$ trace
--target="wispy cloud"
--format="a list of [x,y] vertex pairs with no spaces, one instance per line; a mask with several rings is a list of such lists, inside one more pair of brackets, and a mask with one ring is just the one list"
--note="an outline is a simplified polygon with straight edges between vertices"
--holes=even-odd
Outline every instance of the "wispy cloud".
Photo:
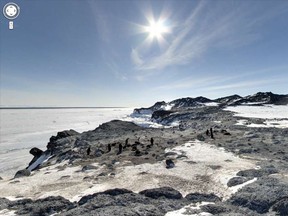
[[[250,87],[262,86],[268,84],[287,82],[288,79],[286,75],[286,72],[288,68],[287,66],[278,66],[276,67],[266,68],[262,68],[252,71],[242,71],[238,73],[229,76],[217,75],[206,77],[194,77],[196,76],[187,77],[184,79],[177,80],[171,83],[159,86],[153,89],[153,91],[182,90],[192,89],[201,91],[215,91],[227,89],[242,89]],[[267,77],[263,79],[262,76],[270,72],[269,80]]]
[[131,49],[131,59],[138,71],[157,70],[165,68],[174,65],[185,65],[200,57],[215,46],[241,46],[256,40],[259,36],[254,27],[260,24],[266,19],[271,18],[271,13],[276,12],[270,12],[265,16],[262,15],[254,19],[250,19],[251,17],[252,10],[246,10],[242,6],[238,8],[232,5],[224,9],[216,4],[205,1],[200,1],[198,5],[191,11],[191,15],[187,17],[184,21],[174,28],[173,33],[173,38],[169,41],[169,45],[158,55],[143,55],[141,46]]

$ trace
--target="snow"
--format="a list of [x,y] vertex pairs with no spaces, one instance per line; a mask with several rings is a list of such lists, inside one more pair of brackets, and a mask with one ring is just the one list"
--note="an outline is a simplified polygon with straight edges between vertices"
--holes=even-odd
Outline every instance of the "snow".
[[120,120],[129,121],[130,121],[140,126],[150,128],[164,128],[164,126],[155,122],[151,121],[151,114],[134,114],[134,113],[126,117],[120,118]]
[[184,212],[191,210],[195,210],[200,209],[201,206],[211,204],[216,204],[212,202],[202,202],[200,203],[193,203],[182,208],[181,209],[169,212],[166,213],[165,216],[182,216],[186,215],[195,216],[209,216],[213,215],[207,212],[202,212],[199,214],[189,214]]
[[202,103],[206,106],[219,106],[219,103],[215,102],[208,102],[206,103]]
[[13,216],[18,215],[14,212],[17,212],[13,210],[11,211],[7,209],[2,209],[4,210],[0,210],[0,215],[1,215],[5,216],[3,215],[8,216]]
[[270,128],[268,127],[283,128],[288,128],[288,120],[270,120],[268,119],[263,122],[263,124],[261,124],[249,123],[249,121],[245,119],[240,119],[240,121],[239,119],[235,125],[244,125],[248,127],[263,127]]
[[252,118],[274,119],[277,119],[288,118],[288,105],[265,105],[261,106],[238,106],[228,107],[223,110],[225,110],[229,111],[236,112],[235,116],[247,117]]
[[168,104],[161,106],[161,109],[164,110],[168,111],[171,110],[174,105],[175,104]]
[[73,129],[79,132],[81,132],[94,129],[103,123],[115,119],[123,118],[133,112],[133,108],[90,108],[88,109],[0,109],[0,116],[0,176],[13,176],[17,170],[25,168],[33,157],[33,156],[28,153],[31,148],[36,147],[45,150],[50,137],[57,134],[57,132],[69,129]]
[[[94,177],[105,171],[106,167],[98,164],[91,164],[98,167],[98,169],[82,172],[82,166],[71,167],[68,163],[57,164],[32,172],[32,176],[16,179],[20,182],[10,183],[15,180],[4,179],[0,182],[1,196],[13,198],[21,196],[28,198],[36,199],[60,195],[72,201],[77,201],[86,195],[114,188],[125,188],[137,192],[146,189],[158,187],[168,186],[172,187],[181,192],[183,196],[193,192],[213,193],[225,199],[229,198],[236,189],[232,187],[228,188],[227,183],[229,179],[235,176],[238,171],[256,167],[253,161],[240,158],[232,154],[207,143],[196,141],[192,141],[180,146],[165,151],[174,151],[178,154],[184,154],[188,157],[175,160],[175,167],[172,169],[165,169],[165,161],[161,161],[153,164],[147,163],[138,165],[134,165],[129,162],[122,162],[115,167],[117,168],[113,171],[116,175],[99,176],[97,180]],[[92,177],[92,180],[82,180],[86,177]],[[212,165],[220,167],[216,169],[211,168]],[[66,167],[63,171],[59,166]]]
[[249,120],[245,119],[241,119],[235,124],[238,125],[244,125],[248,127],[271,127],[284,128],[288,128],[288,105],[265,105],[263,106],[244,106],[228,107],[224,109],[226,110],[234,112],[235,112],[235,116],[245,117],[252,118],[258,118],[265,119],[265,121],[261,124],[249,123]]
[[42,154],[36,161],[27,168],[30,172],[31,171],[41,164],[45,161],[49,160],[47,159],[52,155],[48,154]]
[[163,125],[158,123],[151,120],[151,114],[137,114],[133,113],[133,114],[124,117],[119,120],[130,121],[140,126],[148,128],[168,128],[175,127],[179,126],[179,122],[177,121],[173,122],[169,125]]

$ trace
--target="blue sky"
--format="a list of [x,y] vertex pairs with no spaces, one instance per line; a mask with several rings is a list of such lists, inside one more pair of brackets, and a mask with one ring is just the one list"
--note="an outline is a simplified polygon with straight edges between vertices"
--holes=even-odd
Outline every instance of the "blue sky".
[[[8,21],[1,13],[0,18],[0,99],[3,106],[148,106],[157,101],[169,101],[177,98],[203,96],[214,98],[235,94],[243,96],[261,91],[270,91],[277,93],[287,94],[288,72],[288,0],[204,0],[200,1],[192,0],[169,1],[111,0],[14,0],[22,8],[19,17],[14,20],[14,30],[8,30]],[[159,35],[153,37],[150,30],[153,22],[162,24],[155,27]],[[2,11],[3,6],[11,0],[1,0],[0,5]]]

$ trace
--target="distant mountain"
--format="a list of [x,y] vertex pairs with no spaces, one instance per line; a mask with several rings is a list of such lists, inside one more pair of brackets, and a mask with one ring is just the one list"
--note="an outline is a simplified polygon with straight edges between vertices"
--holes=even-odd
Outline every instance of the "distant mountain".
[[247,104],[249,105],[266,104],[285,105],[287,105],[288,103],[288,95],[282,95],[274,94],[271,92],[259,92],[255,94],[247,96],[238,100],[231,104],[232,105],[243,105]]
[[168,104],[174,108],[188,107],[203,106],[203,102],[204,103],[212,102],[213,101],[209,99],[201,96],[200,97],[192,98],[189,97],[185,98],[177,99],[170,102]]
[[219,103],[223,105],[229,105],[234,103],[237,102],[237,101],[242,99],[242,97],[238,95],[234,94],[236,95],[233,95],[229,96],[216,99],[214,101]]
[[189,97],[177,99],[167,103],[164,101],[155,103],[152,107],[135,109],[133,113],[140,114],[151,114],[156,111],[166,110],[172,110],[172,111],[183,108],[185,109],[189,108],[193,108],[211,105],[224,107],[228,106],[249,105],[257,105],[259,106],[265,104],[284,105],[288,105],[288,94],[286,95],[273,94],[272,92],[258,92],[258,93],[244,97],[234,94],[236,95],[227,96],[212,100],[208,98],[202,96],[194,98]]

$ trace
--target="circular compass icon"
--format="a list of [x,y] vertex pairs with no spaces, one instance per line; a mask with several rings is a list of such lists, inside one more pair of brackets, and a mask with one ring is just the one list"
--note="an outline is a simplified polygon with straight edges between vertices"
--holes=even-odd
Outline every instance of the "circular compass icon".
[[13,3],[7,3],[3,8],[3,13],[6,18],[10,20],[12,20],[16,18],[17,18],[20,13],[20,8],[17,4]]

